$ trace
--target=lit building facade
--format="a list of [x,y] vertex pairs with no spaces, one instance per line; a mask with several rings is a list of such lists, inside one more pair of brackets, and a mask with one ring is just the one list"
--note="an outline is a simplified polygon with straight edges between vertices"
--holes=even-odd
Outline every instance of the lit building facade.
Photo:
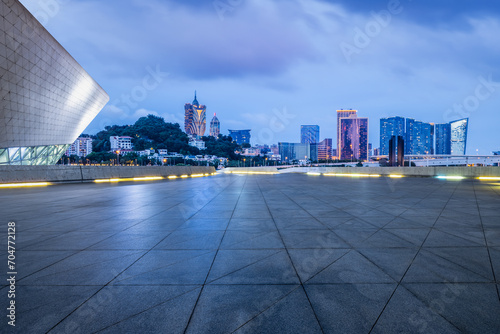
[[185,106],[185,130],[186,134],[197,137],[201,137],[204,136],[206,129],[206,106],[198,103],[197,97],[195,91],[195,96],[192,104],[186,103]]
[[340,158],[341,149],[340,148],[341,136],[341,132],[340,128],[341,126],[340,119],[343,118],[349,117],[352,115],[357,115],[357,110],[346,110],[340,109],[342,110],[337,110],[337,134],[336,141],[337,139],[336,146],[336,153],[337,151],[336,157]]
[[389,155],[389,140],[394,136],[403,136],[404,138],[405,132],[405,118],[397,116],[395,117],[384,118],[380,119],[380,155]]
[[220,122],[216,116],[215,112],[214,115],[210,123],[210,128],[209,135],[213,137],[218,138],[218,137],[220,133]]
[[301,143],[308,143],[310,144],[319,143],[320,134],[320,130],[319,125],[301,125]]
[[244,144],[242,143],[246,143],[250,144],[251,134],[250,135],[251,130],[227,130],[229,131],[229,135],[233,140],[235,142],[240,145]]
[[1,24],[0,57],[0,165],[54,165],[101,110],[109,100],[109,96],[75,60],[47,31],[18,0],[0,1],[0,20]]
[[446,154],[451,154],[451,126],[450,122],[445,124],[435,124],[435,154],[441,155]]
[[406,121],[405,148],[405,154],[410,155],[427,155],[434,154],[434,123],[429,123],[421,122],[411,118],[407,118]]
[[317,156],[318,161],[325,160],[329,160],[333,159],[332,154],[332,139],[330,138],[326,138],[318,144],[318,158]]
[[451,132],[451,155],[466,155],[467,142],[468,128],[468,124],[469,118],[459,120],[450,122]]
[[111,149],[112,151],[119,150],[132,150],[132,137],[126,136],[111,136],[110,139],[110,143]]
[[356,114],[352,114],[348,117],[339,118],[340,124],[340,160],[360,160],[364,161],[368,160],[368,118],[358,118]]
[[93,139],[89,137],[80,137],[76,139],[76,140],[65,153],[66,156],[76,155],[80,157],[84,157],[92,153],[92,145]]

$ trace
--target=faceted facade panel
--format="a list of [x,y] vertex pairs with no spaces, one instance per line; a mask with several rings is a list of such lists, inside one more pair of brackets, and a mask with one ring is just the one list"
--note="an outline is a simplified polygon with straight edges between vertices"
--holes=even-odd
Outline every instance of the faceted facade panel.
[[[109,96],[71,56],[17,0],[0,0],[0,149],[34,152],[35,157],[46,156],[46,159],[26,159],[26,164],[40,164],[49,164],[53,162],[52,154],[64,153],[68,145],[73,143],[109,100]],[[16,154],[9,161],[17,163]],[[46,152],[38,155],[37,151]],[[0,164],[5,160],[1,157]]]

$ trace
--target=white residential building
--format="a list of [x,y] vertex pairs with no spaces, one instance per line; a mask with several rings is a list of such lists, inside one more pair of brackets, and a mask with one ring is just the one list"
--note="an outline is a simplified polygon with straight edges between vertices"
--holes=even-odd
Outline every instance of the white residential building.
[[80,157],[84,157],[92,153],[92,145],[93,139],[88,137],[80,137],[76,139],[76,141],[72,143],[69,149],[65,153],[67,156],[76,155]]
[[132,137],[126,136],[111,136],[110,139],[111,149],[112,151],[117,150],[132,150]]

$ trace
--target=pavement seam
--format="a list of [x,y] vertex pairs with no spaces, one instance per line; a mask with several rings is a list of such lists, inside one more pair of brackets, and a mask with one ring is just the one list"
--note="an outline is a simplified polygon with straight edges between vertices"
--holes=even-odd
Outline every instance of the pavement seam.
[[304,293],[306,297],[310,307],[315,317],[317,323],[322,333],[326,333],[325,332],[319,320],[319,318],[313,306],[309,296],[304,286],[301,278],[289,253],[288,248],[284,241],[279,228],[278,227],[270,209],[266,198],[257,179],[256,183],[260,191],[260,193],[265,202],[267,210],[271,216],[282,242],[285,248],[286,253],[291,264],[295,272],[295,274],[298,279]]

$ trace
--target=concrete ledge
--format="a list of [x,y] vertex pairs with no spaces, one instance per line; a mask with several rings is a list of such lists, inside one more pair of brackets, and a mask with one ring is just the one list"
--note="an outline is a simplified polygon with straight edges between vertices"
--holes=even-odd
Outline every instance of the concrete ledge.
[[0,183],[40,182],[89,182],[98,179],[121,178],[126,178],[156,176],[167,177],[173,175],[178,176],[185,175],[215,173],[215,167],[197,166],[105,166],[70,166],[56,165],[54,166],[0,166]]
[[484,167],[300,167],[280,169],[273,167],[261,167],[227,168],[222,171],[227,172],[234,172],[253,173],[264,172],[287,173],[306,173],[310,172],[317,173],[329,173],[352,174],[369,174],[390,175],[394,174],[408,176],[424,177],[447,176],[461,176],[470,178],[479,177],[500,177],[500,167],[490,166]]

